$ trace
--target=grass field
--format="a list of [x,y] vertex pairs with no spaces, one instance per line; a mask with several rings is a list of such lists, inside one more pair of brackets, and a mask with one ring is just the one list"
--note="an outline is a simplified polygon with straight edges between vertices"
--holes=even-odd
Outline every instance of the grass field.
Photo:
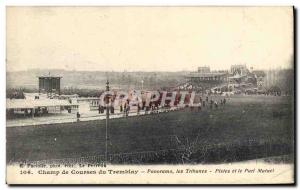
[[[277,145],[288,145],[289,149],[285,153],[293,154],[294,134],[294,128],[293,101],[287,97],[255,96],[249,96],[245,97],[233,97],[228,100],[226,105],[217,109],[211,109],[207,108],[199,112],[187,110],[136,117],[114,119],[110,120],[109,131],[109,153],[123,153],[145,151],[153,151],[183,147],[192,142],[197,138],[197,146],[204,145],[225,144],[239,145],[244,141],[257,143],[272,142],[276,142]],[[13,162],[25,160],[39,160],[91,156],[102,154],[105,152],[105,120],[82,122],[20,127],[11,127],[6,129],[7,133],[7,162]],[[270,152],[268,156],[280,155],[282,152],[276,152],[276,148]]]

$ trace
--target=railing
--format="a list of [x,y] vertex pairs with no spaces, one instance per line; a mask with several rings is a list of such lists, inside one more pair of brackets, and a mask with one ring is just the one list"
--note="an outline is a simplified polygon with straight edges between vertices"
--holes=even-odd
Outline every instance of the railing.
[[[46,117],[42,118],[34,118],[19,120],[21,121],[15,120],[7,121],[7,126],[10,127],[15,126],[19,126],[20,122],[22,126],[31,125],[51,124],[60,123],[64,123],[77,122],[78,120],[76,116],[76,114],[74,114],[74,115],[66,117],[56,118],[50,118]],[[110,114],[110,118],[112,119],[116,118],[129,117],[143,115],[145,115],[153,113],[159,113],[178,110],[179,108],[178,109],[177,107],[172,109],[162,108],[158,110],[151,111],[145,112],[147,111],[142,110],[138,113],[137,111],[129,111],[128,116],[123,112],[116,113]],[[105,113],[103,114],[83,115],[79,118],[79,121],[100,120],[106,119],[106,115]]]

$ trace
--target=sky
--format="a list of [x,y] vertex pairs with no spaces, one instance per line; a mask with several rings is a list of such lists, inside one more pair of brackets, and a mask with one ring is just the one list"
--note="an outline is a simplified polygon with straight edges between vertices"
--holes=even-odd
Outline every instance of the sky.
[[210,66],[212,70],[224,70],[235,64],[244,64],[255,69],[290,68],[293,56],[293,7],[7,7],[6,14],[6,65],[7,71],[16,71],[34,69],[59,69],[83,71],[196,71],[198,66]]

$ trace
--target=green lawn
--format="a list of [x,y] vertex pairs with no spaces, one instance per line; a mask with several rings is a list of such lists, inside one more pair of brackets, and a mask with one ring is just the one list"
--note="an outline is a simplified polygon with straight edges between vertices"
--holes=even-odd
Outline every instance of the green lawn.
[[[231,144],[239,144],[245,141],[252,141],[257,143],[272,142],[279,144],[287,144],[292,146],[294,142],[293,131],[293,103],[288,97],[262,97],[234,97],[229,99],[226,105],[217,109],[212,109],[207,108],[199,112],[187,110],[151,115],[136,117],[122,118],[110,120],[109,133],[109,153],[120,153],[144,151],[168,149],[175,149],[183,146],[189,142],[194,142],[198,135],[198,145]],[[7,128],[7,161],[36,160],[89,156],[104,154],[105,140],[105,120],[93,121],[59,124]]]

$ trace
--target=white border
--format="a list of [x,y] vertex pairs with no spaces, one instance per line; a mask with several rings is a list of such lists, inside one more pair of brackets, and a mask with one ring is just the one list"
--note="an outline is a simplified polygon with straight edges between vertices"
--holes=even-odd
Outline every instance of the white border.
[[[8,189],[10,187],[5,184],[5,173],[6,163],[5,159],[6,145],[6,140],[5,133],[6,135],[5,116],[5,102],[6,84],[5,49],[5,6],[97,6],[127,6],[195,6],[289,6],[294,5],[297,11],[299,17],[300,1],[298,0],[253,0],[249,1],[243,0],[225,0],[221,1],[213,0],[124,0],[126,1],[118,0],[104,0],[100,1],[94,0],[0,0],[0,42],[2,42],[0,46],[0,56],[1,60],[0,69],[0,78],[1,76],[0,85],[0,104],[2,109],[0,109],[0,127],[1,125],[0,137],[1,141],[0,146],[0,152],[2,153],[0,157],[0,187],[4,189]],[[297,89],[299,89],[299,81],[297,76]],[[297,108],[299,104],[299,96],[296,97],[298,101]],[[297,129],[297,137],[299,137],[299,129]],[[299,19],[297,19],[297,25],[299,28]],[[299,49],[298,47],[296,54],[299,55]],[[299,111],[297,114],[297,118],[300,118]],[[299,35],[299,31],[297,35],[298,36],[297,43],[298,44]],[[297,68],[297,73],[299,73],[299,65]],[[282,189],[287,189],[290,187],[282,187]],[[298,155],[297,163],[299,164],[299,157]],[[238,187],[242,189],[246,187]],[[63,188],[62,186],[57,189]],[[44,187],[38,187],[39,189]],[[161,189],[162,187],[157,188]]]
[[8,5],[27,5],[25,6],[34,5],[91,5],[89,6],[96,5],[110,5],[115,6],[122,5],[151,5],[155,6],[168,5],[181,5],[185,6],[192,5],[197,5],[201,6],[205,5],[210,6],[235,6],[239,5],[246,6],[252,5],[250,6],[261,5],[273,6],[288,5],[292,5],[297,4],[295,0],[254,0],[250,1],[246,0],[225,0],[221,1],[211,0],[141,0],[123,0],[125,1],[117,0],[78,0],[7,0],[5,4]]

